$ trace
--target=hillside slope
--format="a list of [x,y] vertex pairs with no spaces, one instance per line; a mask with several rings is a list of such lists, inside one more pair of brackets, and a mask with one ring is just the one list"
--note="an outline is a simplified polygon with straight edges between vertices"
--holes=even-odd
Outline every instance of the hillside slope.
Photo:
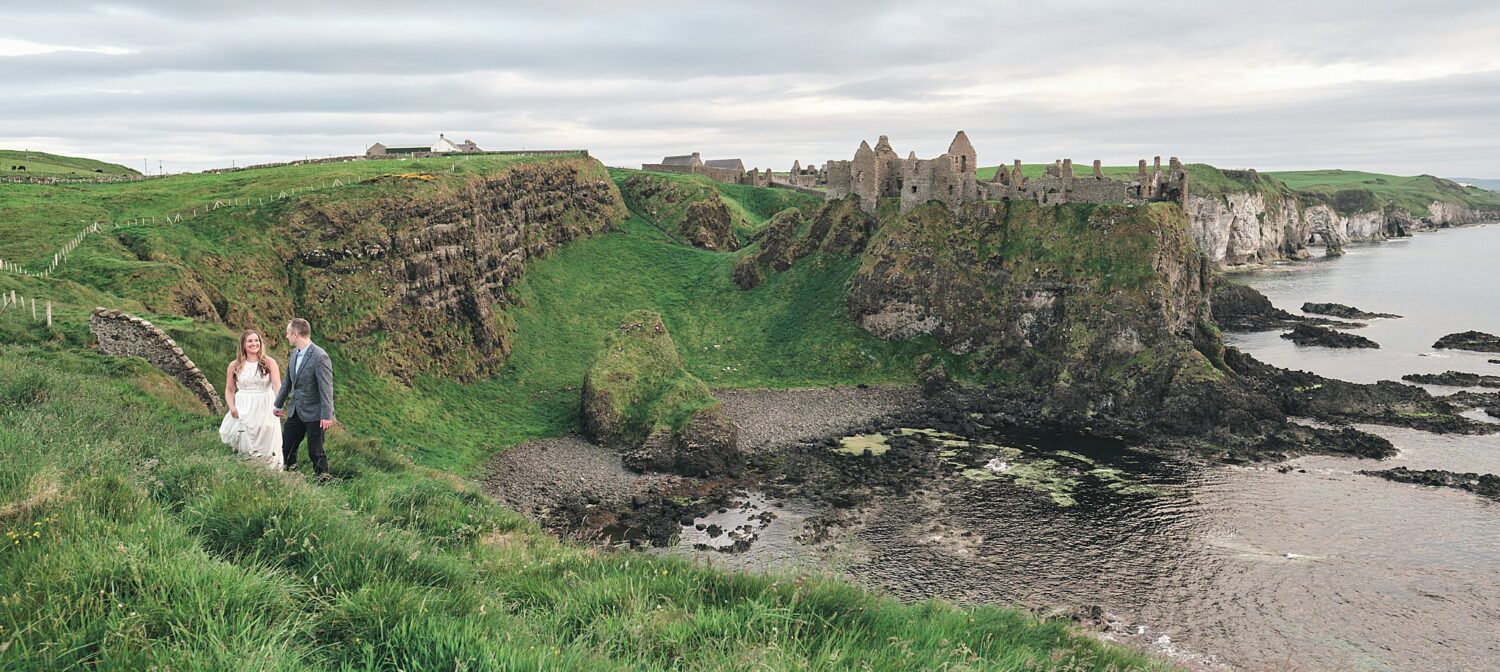
[[471,482],[418,466],[390,447],[335,431],[329,442],[337,484],[317,487],[298,474],[269,472],[220,446],[211,419],[190,396],[137,360],[115,360],[68,348],[0,346],[0,479],[0,581],[9,588],[0,605],[0,640],[7,669],[511,670],[818,669],[1031,669],[1064,661],[1078,669],[1164,669],[1141,656],[1074,633],[1066,624],[990,607],[957,608],[937,601],[907,606],[823,576],[734,575],[677,560],[632,553],[604,553],[563,544],[485,498]]
[[0,149],[0,176],[63,177],[101,177],[140,176],[140,172],[121,165],[85,158],[56,155],[43,152]]

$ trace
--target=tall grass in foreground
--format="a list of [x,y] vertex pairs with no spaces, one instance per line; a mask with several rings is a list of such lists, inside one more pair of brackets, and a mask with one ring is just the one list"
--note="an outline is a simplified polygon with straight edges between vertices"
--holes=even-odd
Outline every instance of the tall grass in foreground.
[[678,561],[564,546],[486,499],[464,480],[422,467],[377,443],[337,433],[328,446],[339,484],[320,488],[293,474],[271,473],[240,460],[217,442],[212,423],[183,392],[137,360],[108,360],[74,350],[0,346],[0,618],[0,668],[10,670],[78,669],[349,670],[704,669],[1132,669],[1152,666],[1141,656],[1074,635],[1064,624],[996,608],[958,608],[937,601],[908,606],[826,578],[732,575]]

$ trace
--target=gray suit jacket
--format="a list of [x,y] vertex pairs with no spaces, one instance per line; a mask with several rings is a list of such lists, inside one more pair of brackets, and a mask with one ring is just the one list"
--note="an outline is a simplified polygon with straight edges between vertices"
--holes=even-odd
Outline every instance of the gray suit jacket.
[[282,409],[290,392],[293,406],[287,410],[287,417],[295,417],[306,422],[334,419],[333,388],[333,378],[331,360],[326,352],[314,343],[309,345],[304,352],[301,361],[297,363],[296,370],[292,370],[294,351],[287,358],[288,373],[283,379],[274,404],[277,409]]

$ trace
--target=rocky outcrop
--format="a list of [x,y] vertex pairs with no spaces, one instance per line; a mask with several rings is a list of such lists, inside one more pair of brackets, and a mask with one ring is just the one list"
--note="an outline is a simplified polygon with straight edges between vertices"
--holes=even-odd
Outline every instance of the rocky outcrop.
[[687,244],[713,251],[733,251],[740,247],[734,229],[736,221],[717,190],[709,182],[685,177],[671,177],[646,173],[635,173],[622,180],[619,185],[623,197],[631,210],[652,221],[661,229]]
[[737,287],[742,290],[749,290],[759,285],[764,279],[764,275],[755,257],[746,255],[737,259],[733,270],[732,277]]
[[1367,338],[1354,334],[1350,334],[1304,323],[1296,325],[1291,332],[1282,334],[1281,338],[1290,340],[1301,346],[1317,346],[1335,348],[1380,348],[1379,344]]
[[1393,314],[1369,312],[1342,304],[1334,303],[1324,303],[1304,302],[1300,309],[1305,313],[1318,314],[1347,319],[1397,319],[1402,316]]
[[1269,402],[1248,397],[1216,366],[1223,350],[1207,310],[1212,271],[1192,243],[1181,208],[1167,203],[1142,207],[1069,205],[1050,207],[1025,202],[968,205],[955,214],[933,203],[886,223],[871,242],[850,285],[848,314],[871,333],[890,340],[928,336],[953,353],[973,353],[972,364],[983,375],[1014,381],[1005,393],[1031,395],[1045,416],[1093,423],[1107,418],[1168,433],[1209,434],[1228,426],[1246,429],[1281,419]]
[[1500,388],[1500,376],[1492,375],[1486,375],[1455,371],[1449,371],[1439,374],[1408,374],[1401,376],[1403,380],[1420,384],[1462,387],[1473,387]]
[[216,413],[224,412],[223,404],[215,388],[201,371],[174,341],[162,330],[142,318],[119,311],[100,307],[95,309],[90,321],[90,329],[98,341],[100,353],[124,357],[140,357],[178,381],[202,401],[209,411]]
[[1443,470],[1412,470],[1405,467],[1397,467],[1393,469],[1376,471],[1362,470],[1357,473],[1378,477],[1397,482],[1427,486],[1452,488],[1466,491],[1489,498],[1500,499],[1500,477],[1494,474],[1462,473]]
[[1274,306],[1266,296],[1248,285],[1232,282],[1220,277],[1215,279],[1211,307],[1212,317],[1219,326],[1229,331],[1251,332],[1280,330],[1300,322],[1301,318]]
[[418,371],[468,380],[493,372],[510,352],[509,291],[518,282],[528,262],[544,256],[563,243],[606,231],[627,214],[620,197],[602,166],[588,159],[523,163],[496,173],[449,181],[440,176],[384,176],[370,197],[307,198],[285,216],[294,256],[287,269],[306,315],[320,336],[351,348],[364,365],[409,381]]
[[636,311],[624,317],[618,329],[609,334],[583,382],[581,417],[584,433],[600,444],[618,449],[627,465],[638,470],[672,472],[693,476],[722,476],[739,464],[738,431],[704,383],[685,371],[679,354],[658,312]]
[[806,255],[811,247],[805,238],[799,237],[798,233],[805,221],[802,213],[798,209],[789,208],[773,216],[754,237],[760,246],[754,253],[755,263],[764,268],[776,272],[786,271],[798,259]]
[[872,215],[862,210],[856,196],[829,202],[816,213],[807,232],[808,248],[826,254],[853,256],[863,251],[867,242],[878,227],[878,220]]
[[1444,336],[1434,343],[1433,347],[1437,349],[1455,349],[1479,352],[1500,352],[1500,336],[1477,331],[1467,331]]
[[711,200],[697,201],[689,205],[676,232],[697,247],[712,251],[731,251],[738,249],[739,245],[733,229],[733,223],[727,208],[721,199],[716,198]]
[[1287,416],[1311,418],[1330,423],[1366,423],[1407,427],[1438,433],[1485,434],[1500,431],[1500,426],[1470,419],[1460,414],[1462,408],[1471,406],[1455,404],[1456,397],[1435,397],[1422,388],[1390,381],[1367,384],[1352,383],[1324,377],[1305,371],[1293,371],[1270,366],[1234,348],[1226,348],[1224,361],[1231,370],[1257,393],[1271,399]]

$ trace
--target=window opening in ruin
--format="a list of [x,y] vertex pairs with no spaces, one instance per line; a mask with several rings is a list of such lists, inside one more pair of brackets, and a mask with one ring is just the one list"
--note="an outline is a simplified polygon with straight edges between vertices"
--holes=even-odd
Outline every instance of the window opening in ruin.
[[951,196],[954,192],[954,188],[953,184],[948,186],[948,192]]
[[963,173],[967,171],[967,157],[967,155],[960,156],[960,169]]
[[915,194],[916,192],[917,194],[917,185],[912,185],[911,189],[911,193]]

